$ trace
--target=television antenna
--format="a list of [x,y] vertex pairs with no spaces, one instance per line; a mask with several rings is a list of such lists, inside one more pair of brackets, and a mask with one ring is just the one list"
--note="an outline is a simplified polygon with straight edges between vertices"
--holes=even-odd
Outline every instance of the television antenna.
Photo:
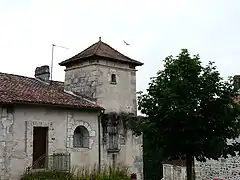
[[69,48],[62,46],[54,44],[52,44],[52,53],[51,66],[50,78],[51,77],[50,79],[52,83],[53,71],[53,67],[54,53],[54,48],[57,47],[61,48],[66,49],[68,50]]

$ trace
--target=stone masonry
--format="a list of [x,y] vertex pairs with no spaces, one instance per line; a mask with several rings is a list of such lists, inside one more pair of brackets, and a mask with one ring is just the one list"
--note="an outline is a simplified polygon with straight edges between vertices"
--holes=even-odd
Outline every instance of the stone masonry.
[[3,108],[3,106],[0,110],[1,125],[0,136],[1,149],[0,150],[0,178],[3,179],[5,178],[10,179],[11,177],[11,158],[14,146],[15,145],[13,139],[13,130],[12,128],[14,120],[13,111],[13,109],[11,108]]
[[[74,92],[74,93],[89,97],[96,101],[100,105],[102,105],[106,109],[106,113],[109,112],[130,112],[135,114],[137,113],[136,102],[136,72],[135,68],[130,68],[128,64],[117,62],[112,62],[107,60],[101,59],[96,60],[92,60],[81,62],[77,62],[70,66],[67,66],[65,72],[65,82],[64,84],[65,90]],[[120,152],[116,154],[118,163],[125,164],[129,166],[131,171],[137,173],[139,179],[143,179],[143,169],[142,146],[142,137],[137,137],[133,136],[131,131],[129,131],[126,138],[124,138],[125,144],[121,143],[120,148],[121,146]],[[108,153],[102,143],[102,164],[112,164],[112,154]],[[111,76],[112,74],[116,75],[116,83],[111,83]]]
[[[107,112],[115,111],[116,112],[124,111],[136,113],[136,69],[130,69],[127,65],[119,63],[115,63],[109,62],[105,60],[100,60],[96,61],[88,61],[76,64],[72,66],[66,68],[64,88],[68,91],[71,91],[91,98],[96,99],[97,103],[104,105]],[[111,74],[116,74],[117,83],[112,85],[110,81]]]
[[27,162],[27,166],[30,167],[32,166],[32,162],[33,146],[33,128],[36,127],[47,127],[49,128],[48,137],[48,154],[51,155],[55,152],[56,148],[55,139],[55,128],[53,127],[56,127],[54,122],[43,121],[35,120],[30,120],[25,122],[26,128],[25,132],[26,134],[26,138],[25,143],[26,143],[25,147],[25,151],[27,155],[27,159],[26,157]]
[[[87,60],[71,63],[66,66],[64,88],[60,82],[49,83],[49,69],[45,66],[40,66],[36,72],[36,79],[26,77],[11,75],[2,75],[3,91],[6,84],[11,84],[12,91],[8,91],[7,94],[3,94],[5,98],[3,104],[8,104],[0,107],[0,179],[8,180],[19,179],[21,174],[28,168],[41,167],[35,165],[43,155],[47,160],[49,168],[54,160],[50,160],[51,156],[55,153],[67,154],[71,168],[98,165],[99,161],[99,144],[101,151],[101,165],[109,165],[120,164],[129,166],[131,173],[137,173],[137,180],[143,180],[143,162],[142,137],[135,137],[131,130],[125,130],[121,128],[114,139],[114,143],[118,143],[118,147],[111,149],[109,139],[108,144],[104,144],[103,139],[103,130],[100,124],[100,131],[98,121],[100,107],[98,104],[105,108],[105,113],[115,112],[119,113],[123,112],[137,114],[136,99],[136,71],[135,67],[142,63],[129,59],[115,51],[115,57],[120,59],[120,61],[109,58],[104,59],[106,54],[114,56],[111,49],[107,54],[108,45],[99,43],[96,47],[101,50],[100,55],[104,56],[94,56]],[[74,130],[80,126],[85,127],[88,132],[87,139],[89,143],[88,146],[73,146]],[[37,156],[35,140],[42,136],[45,136],[40,145],[45,148]],[[34,132],[34,127],[47,127],[48,131],[44,135],[38,136]],[[15,101],[20,103],[9,105],[9,103]],[[29,101],[35,103],[34,105],[26,104]],[[97,53],[94,47],[92,53]],[[15,92],[13,98],[11,92]],[[24,102],[19,102],[20,98]]]
[[[33,131],[34,127],[48,127],[47,146],[47,155],[51,155],[54,153],[71,153],[71,167],[73,168],[77,166],[88,165],[93,165],[98,163],[98,124],[97,122],[98,112],[88,112],[62,109],[60,112],[58,108],[31,107],[25,106],[15,106],[14,109],[10,107],[6,108],[1,108],[0,111],[1,123],[0,138],[0,179],[8,180],[13,179],[19,179],[20,175],[29,167],[31,168],[34,166],[33,161]],[[89,147],[83,148],[77,148],[72,146],[73,138],[72,139],[75,128],[80,125],[86,127],[89,133]],[[48,164],[50,168],[52,163],[50,158]]]
[[[68,148],[73,148],[73,137],[74,131],[78,126],[82,126],[86,127],[87,131],[88,130],[90,138],[89,136],[89,149],[91,149],[93,145],[94,141],[94,140],[91,138],[96,136],[96,131],[92,129],[88,122],[87,122],[80,120],[75,120],[73,115],[72,113],[68,113],[67,125],[68,125],[67,131],[67,135],[66,146]],[[78,150],[80,151],[79,147]]]
[[[235,156],[237,157],[230,157],[226,159],[213,160],[209,160],[206,162],[196,162],[195,165],[196,180],[211,180],[215,178],[221,178],[225,180],[239,180],[240,178],[240,156]],[[184,167],[172,166],[173,165],[164,164],[163,170],[164,174],[164,180],[186,180],[186,168]]]
[[216,178],[221,178],[225,180],[239,180],[240,178],[240,157],[238,156],[234,157],[230,157],[226,159],[220,159],[219,161],[213,160],[209,160],[205,163],[196,162],[196,167],[200,169],[201,174],[201,178],[202,180],[206,180]]

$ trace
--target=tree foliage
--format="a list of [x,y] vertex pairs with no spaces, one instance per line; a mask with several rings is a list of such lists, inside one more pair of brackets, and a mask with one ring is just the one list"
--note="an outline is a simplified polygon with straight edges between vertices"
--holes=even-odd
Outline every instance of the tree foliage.
[[[236,101],[237,93],[233,86],[232,80],[224,81],[217,70],[212,61],[206,66],[202,66],[199,55],[195,55],[191,57],[187,50],[183,49],[177,57],[169,56],[164,61],[164,69],[158,72],[156,77],[152,78],[146,93],[140,93],[138,97],[138,109],[148,118],[142,119],[139,128],[146,136],[153,141],[148,145],[155,149],[158,149],[161,155],[167,159],[176,159],[182,157],[189,157],[191,162],[194,156],[198,161],[204,161],[208,158],[218,159],[220,157],[226,157],[228,153],[235,156],[235,152],[239,146],[237,142],[229,143],[228,139],[234,139],[238,137],[240,133],[240,124],[237,117],[239,116],[240,112]],[[190,162],[187,161],[187,167],[190,166]]]

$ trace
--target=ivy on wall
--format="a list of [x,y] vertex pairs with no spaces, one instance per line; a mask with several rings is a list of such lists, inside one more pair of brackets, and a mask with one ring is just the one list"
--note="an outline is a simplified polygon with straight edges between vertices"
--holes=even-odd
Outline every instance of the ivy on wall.
[[[106,136],[108,132],[108,127],[117,127],[118,130],[122,129],[124,137],[125,136],[126,138],[127,132],[128,130],[132,130],[134,134],[138,135],[142,133],[141,129],[141,125],[143,125],[144,116],[135,116],[135,114],[131,113],[122,112],[118,113],[114,112],[110,112],[106,114],[102,114],[101,123],[103,131],[103,142],[107,143],[106,142]],[[159,180],[162,178],[162,162],[161,164],[162,158],[156,155],[159,153],[157,151],[152,149],[148,144],[151,140],[144,136],[143,137],[143,148],[144,154],[143,152],[144,170],[144,176],[146,180],[150,180],[154,179]],[[158,158],[155,157],[157,156]]]
[[118,133],[121,129],[122,131],[122,135],[126,137],[127,133],[128,130],[132,130],[135,134],[137,133],[141,133],[139,127],[137,125],[141,123],[138,123],[142,117],[138,116],[134,116],[136,115],[134,113],[120,112],[121,113],[113,112],[108,112],[110,113],[103,114],[101,120],[102,127],[103,131],[103,141],[106,142],[106,135],[108,132],[109,127],[114,127],[118,129]]

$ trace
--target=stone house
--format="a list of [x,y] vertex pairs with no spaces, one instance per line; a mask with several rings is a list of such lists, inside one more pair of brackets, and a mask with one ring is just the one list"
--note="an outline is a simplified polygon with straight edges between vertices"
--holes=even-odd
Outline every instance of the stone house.
[[[67,60],[60,63],[61,66],[65,66],[65,82],[49,81],[50,74],[48,66],[37,67],[35,71],[35,78],[21,76],[12,74],[0,73],[0,118],[1,123],[0,140],[0,175],[1,179],[15,179],[27,169],[39,169],[48,167],[54,165],[64,167],[104,165],[115,165],[118,163],[129,166],[131,171],[138,174],[138,179],[143,179],[142,142],[142,137],[135,137],[129,129],[125,128],[123,121],[119,121],[117,126],[111,124],[110,121],[114,116],[116,120],[122,119],[119,114],[131,114],[136,116],[137,111],[136,104],[136,66],[140,66],[144,64],[125,56],[100,40],[78,54]],[[108,117],[108,120],[103,123],[103,117]]]

